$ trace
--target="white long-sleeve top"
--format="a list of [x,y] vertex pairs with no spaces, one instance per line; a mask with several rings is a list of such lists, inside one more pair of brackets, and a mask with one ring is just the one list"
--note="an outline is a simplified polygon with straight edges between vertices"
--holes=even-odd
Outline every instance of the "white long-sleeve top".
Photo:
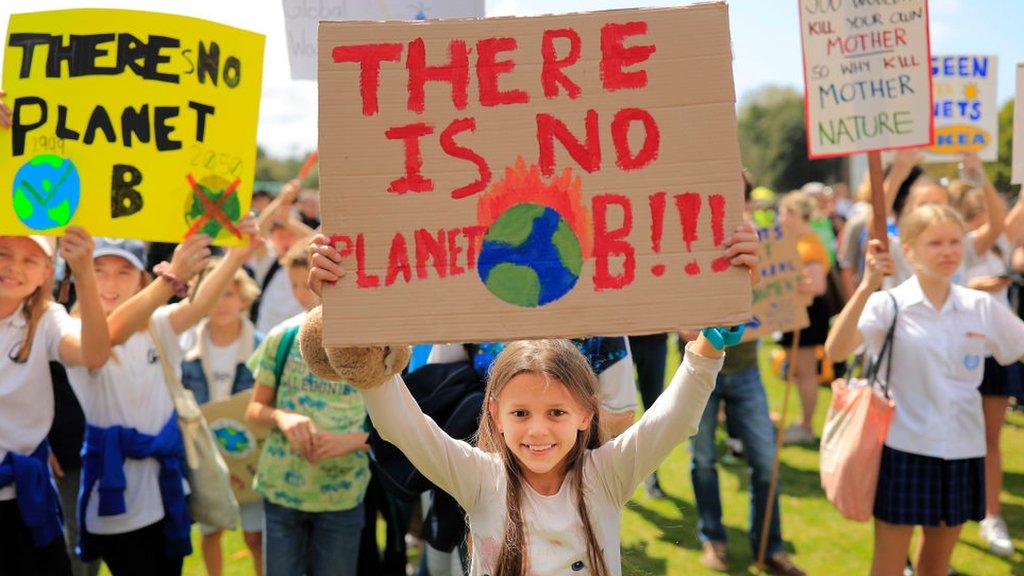
[[[641,481],[653,471],[672,449],[695,432],[723,361],[697,355],[688,345],[683,362],[665,391],[639,421],[612,441],[586,453],[583,467],[585,499],[593,528],[611,575],[621,575],[620,538],[621,510]],[[424,476],[454,497],[467,513],[473,541],[471,576],[490,575],[502,544],[506,511],[506,472],[500,457],[447,436],[431,419],[423,414],[399,376],[377,388],[363,391],[367,410],[381,436],[398,447]],[[540,495],[524,482],[522,509],[528,547],[530,575],[538,576],[590,575],[582,522],[578,514],[574,485],[567,477],[555,495]]]

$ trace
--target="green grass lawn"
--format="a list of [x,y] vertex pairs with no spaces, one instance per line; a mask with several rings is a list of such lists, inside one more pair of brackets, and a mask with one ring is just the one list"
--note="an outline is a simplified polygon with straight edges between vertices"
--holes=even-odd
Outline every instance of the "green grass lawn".
[[[819,484],[817,447],[787,447],[782,452],[781,464],[783,533],[788,550],[798,564],[812,575],[863,575],[868,573],[871,555],[871,525],[844,520],[826,500]],[[660,468],[662,483],[670,498],[662,501],[649,500],[640,489],[624,510],[622,526],[623,573],[629,575],[716,574],[699,566],[700,546],[695,534],[696,512],[689,473],[689,451],[686,445],[676,449]],[[748,475],[745,464],[741,462],[720,466],[720,480],[725,523],[728,529],[730,574],[755,573],[752,554],[747,543]],[[1005,485],[1002,497],[1003,511],[1018,549],[1024,549],[1024,456],[1019,448],[1024,445],[1024,415],[1018,412],[1009,416],[1003,433],[1005,473]],[[973,523],[965,526],[953,558],[953,565],[961,574],[981,576],[1024,575],[1024,556],[1019,552],[1009,559],[1001,559],[989,554],[978,534],[978,525]],[[225,575],[252,574],[252,563],[239,532],[224,535]],[[781,413],[784,384],[763,370],[772,409]],[[185,574],[198,576],[205,574],[199,551],[198,530],[193,530],[195,553],[185,560]],[[819,401],[817,430],[821,430],[830,395],[824,388]],[[798,399],[794,390],[790,397],[789,423],[799,414]],[[669,366],[674,367],[680,361],[677,352],[670,352]],[[723,449],[724,434],[720,433],[720,454]]]

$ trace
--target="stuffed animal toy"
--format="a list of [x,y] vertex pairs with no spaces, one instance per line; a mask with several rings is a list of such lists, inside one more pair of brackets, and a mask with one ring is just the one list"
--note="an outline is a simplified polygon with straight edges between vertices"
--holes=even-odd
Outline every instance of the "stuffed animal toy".
[[323,319],[322,308],[318,306],[309,312],[299,332],[299,345],[303,357],[312,372],[317,376],[326,380],[343,381],[357,388],[364,389],[372,388],[384,383],[393,375],[401,372],[409,362],[412,350],[407,346],[383,346],[323,348]]

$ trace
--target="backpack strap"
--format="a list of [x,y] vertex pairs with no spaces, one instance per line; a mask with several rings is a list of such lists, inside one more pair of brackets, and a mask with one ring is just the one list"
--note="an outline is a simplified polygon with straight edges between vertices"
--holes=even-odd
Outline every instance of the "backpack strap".
[[264,276],[262,283],[260,285],[260,294],[251,306],[250,318],[254,325],[257,323],[259,316],[259,311],[262,301],[264,293],[277,272],[281,269],[280,260],[276,258],[275,259]]
[[280,383],[288,356],[293,346],[300,327],[298,324],[287,329],[284,333],[276,351],[274,369],[275,380],[274,389],[276,390]]

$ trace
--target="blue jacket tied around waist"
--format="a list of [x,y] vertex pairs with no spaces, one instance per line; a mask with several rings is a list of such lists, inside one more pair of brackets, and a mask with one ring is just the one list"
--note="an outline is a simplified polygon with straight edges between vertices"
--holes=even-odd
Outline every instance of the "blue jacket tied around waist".
[[88,503],[94,487],[98,484],[98,512],[101,517],[126,513],[124,494],[126,487],[124,464],[126,458],[138,459],[153,458],[160,463],[159,484],[165,515],[161,522],[165,541],[164,553],[168,558],[188,555],[192,551],[189,534],[191,522],[183,486],[186,470],[184,445],[175,412],[156,436],[141,433],[134,429],[116,425],[105,428],[87,425],[83,458],[82,483],[78,504],[78,518],[80,529],[78,553],[85,562],[97,558],[85,520]]
[[45,440],[28,456],[8,452],[0,465],[0,489],[13,483],[15,487],[17,506],[23,522],[29,528],[36,546],[40,548],[51,543],[55,538],[63,536],[62,515],[58,495],[51,476],[48,462],[49,446]]

